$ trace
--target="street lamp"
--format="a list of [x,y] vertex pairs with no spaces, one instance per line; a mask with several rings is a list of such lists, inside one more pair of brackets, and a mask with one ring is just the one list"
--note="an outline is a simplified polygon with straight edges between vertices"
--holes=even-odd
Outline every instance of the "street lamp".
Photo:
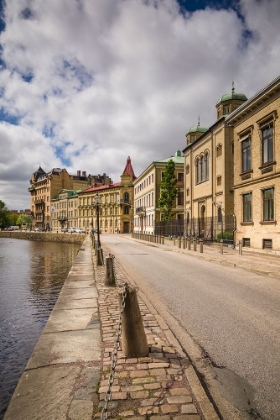
[[97,239],[98,247],[99,248],[101,247],[100,238],[99,221],[99,208],[101,200],[101,196],[97,194],[95,196],[96,211],[97,215],[97,235],[98,241]]

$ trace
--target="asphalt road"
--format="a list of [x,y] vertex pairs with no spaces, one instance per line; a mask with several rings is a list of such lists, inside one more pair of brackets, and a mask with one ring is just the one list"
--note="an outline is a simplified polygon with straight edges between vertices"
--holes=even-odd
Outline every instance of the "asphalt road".
[[109,248],[128,275],[132,282],[139,286],[139,293],[143,293],[163,317],[193,362],[224,420],[244,419],[280,420],[280,282],[276,279],[260,275],[235,267],[228,267],[199,259],[193,256],[172,252],[169,247],[158,248],[149,243],[140,243],[133,239],[115,235],[102,235],[102,244]]

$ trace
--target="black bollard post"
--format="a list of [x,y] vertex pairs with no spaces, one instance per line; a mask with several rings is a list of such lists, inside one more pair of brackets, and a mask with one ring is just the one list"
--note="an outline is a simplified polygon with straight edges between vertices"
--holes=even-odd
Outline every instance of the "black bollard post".
[[143,325],[140,311],[136,294],[136,290],[129,285],[126,290],[126,297],[123,302],[123,295],[125,292],[119,292],[119,304],[121,308],[123,305],[122,324],[122,351],[126,357],[146,357],[149,353],[149,349]]

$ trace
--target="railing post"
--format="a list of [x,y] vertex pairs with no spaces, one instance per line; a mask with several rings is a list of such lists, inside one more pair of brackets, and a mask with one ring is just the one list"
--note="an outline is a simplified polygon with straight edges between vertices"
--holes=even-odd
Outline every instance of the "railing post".
[[128,286],[126,296],[123,303],[123,292],[119,292],[119,305],[121,308],[123,304],[122,327],[122,351],[126,357],[146,357],[149,353],[149,348],[143,325],[140,311],[137,298],[136,291],[133,287]]
[[107,286],[116,286],[114,269],[113,265],[113,261],[112,257],[106,257],[105,260],[105,279],[104,284]]
[[220,253],[223,254],[223,239],[221,239],[220,242]]
[[193,238],[193,250],[196,251],[197,251],[197,242],[196,238]]
[[239,255],[242,255],[242,243],[241,239],[238,243],[239,247]]
[[200,247],[199,245],[200,251],[200,253],[203,253],[203,239],[199,239],[199,243]]

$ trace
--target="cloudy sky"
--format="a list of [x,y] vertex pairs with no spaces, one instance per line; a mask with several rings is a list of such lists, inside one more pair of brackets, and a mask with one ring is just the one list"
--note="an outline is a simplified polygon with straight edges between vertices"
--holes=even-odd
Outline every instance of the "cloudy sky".
[[0,73],[0,198],[10,210],[30,208],[28,187],[31,174],[41,165],[46,172],[55,167],[66,168],[71,175],[80,170],[91,174],[106,173],[117,183],[124,168],[127,156],[131,157],[135,173],[139,175],[152,161],[167,158],[185,147],[185,133],[200,120],[202,126],[207,127],[215,122],[215,104],[222,95],[230,92],[233,79],[235,84],[235,91],[245,93],[249,98],[279,75],[280,49],[280,33],[279,28],[280,0],[228,0],[222,1],[186,0],[8,0],[0,0],[1,6],[0,38],[1,48]]

